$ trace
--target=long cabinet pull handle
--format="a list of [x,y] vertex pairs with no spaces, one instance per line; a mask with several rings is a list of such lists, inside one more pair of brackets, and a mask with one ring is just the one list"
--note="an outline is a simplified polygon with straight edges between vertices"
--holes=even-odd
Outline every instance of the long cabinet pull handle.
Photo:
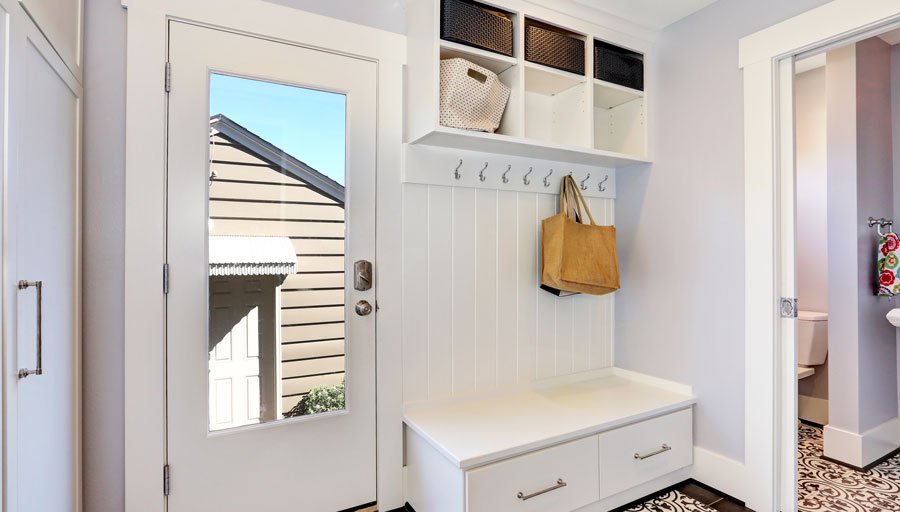
[[528,494],[525,494],[521,491],[516,494],[517,498],[523,501],[525,501],[538,496],[567,486],[567,483],[561,478],[559,478],[554,485],[545,489]]
[[22,379],[32,375],[43,375],[42,362],[42,281],[37,281],[31,282],[23,280],[18,282],[18,290],[24,290],[30,287],[36,287],[36,302],[37,306],[36,319],[36,365],[34,369],[27,369],[23,368],[18,371],[18,378]]
[[666,452],[672,449],[669,445],[665,444],[661,444],[663,445],[659,448],[650,452],[642,454],[637,452],[634,453],[634,459],[643,460]]

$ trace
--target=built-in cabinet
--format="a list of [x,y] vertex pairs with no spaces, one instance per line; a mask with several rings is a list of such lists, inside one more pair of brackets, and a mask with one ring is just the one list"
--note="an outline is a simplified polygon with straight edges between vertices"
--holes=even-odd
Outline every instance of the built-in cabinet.
[[[486,3],[503,11],[512,19],[514,43],[512,57],[444,40],[440,36],[441,0],[420,0],[409,4],[407,141],[411,143],[484,151],[607,167],[619,167],[649,161],[646,112],[647,98],[644,92],[593,78],[595,42],[611,43],[647,57],[650,44],[636,38],[518,0],[499,0]],[[501,125],[495,133],[476,132],[441,126],[439,122],[439,60],[461,57],[498,74],[501,81],[512,90]],[[533,21],[557,27],[585,42],[585,74],[575,74],[525,60],[525,24]]]
[[693,456],[692,405],[695,400],[688,387],[613,368],[599,372],[546,381],[514,392],[434,404],[410,405],[406,412],[407,499],[414,509],[431,512],[470,512],[517,511],[538,512],[607,511],[689,478]]
[[[80,7],[70,2],[0,0],[0,95],[0,166],[4,185],[0,199],[3,211],[2,285],[3,331],[3,487],[2,510],[13,512],[81,510],[81,375],[80,371],[81,223],[81,85],[64,54],[78,60],[79,44],[57,47],[52,34],[62,37],[70,30],[80,33]],[[64,29],[49,20],[63,22],[71,15],[75,24]]]

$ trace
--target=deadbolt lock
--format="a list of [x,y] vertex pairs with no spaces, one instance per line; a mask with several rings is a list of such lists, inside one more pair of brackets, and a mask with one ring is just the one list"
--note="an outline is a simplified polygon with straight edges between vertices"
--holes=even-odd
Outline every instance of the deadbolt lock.
[[360,260],[355,262],[354,267],[354,288],[358,291],[366,291],[372,288],[372,262],[365,260]]

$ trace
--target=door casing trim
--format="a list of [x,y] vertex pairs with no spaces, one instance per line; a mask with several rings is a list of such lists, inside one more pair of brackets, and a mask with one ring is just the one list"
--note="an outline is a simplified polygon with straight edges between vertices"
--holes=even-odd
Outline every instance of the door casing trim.
[[836,0],[741,39],[739,47],[739,65],[744,74],[745,221],[745,446],[744,490],[747,506],[760,512],[796,510],[796,480],[790,480],[796,469],[796,455],[780,457],[781,446],[790,445],[790,438],[795,438],[796,380],[785,376],[793,375],[794,346],[782,343],[782,322],[775,302],[785,291],[784,279],[793,275],[785,266],[795,264],[787,259],[794,251],[782,241],[782,208],[794,201],[781,195],[794,192],[783,186],[784,180],[793,178],[793,102],[780,93],[793,91],[784,81],[793,78],[783,76],[794,68],[790,62],[796,55],[809,54],[869,37],[900,21],[900,7],[895,0]]
[[[127,510],[162,512],[167,506],[162,490],[162,469],[166,459],[165,430],[165,300],[162,290],[161,268],[165,261],[165,184],[167,121],[164,65],[167,59],[168,22],[173,19],[370,60],[378,64],[376,195],[376,251],[379,311],[376,326],[376,413],[377,499],[383,508],[403,507],[401,340],[400,287],[390,285],[401,281],[399,261],[392,261],[393,248],[400,246],[401,227],[392,222],[401,198],[400,174],[402,161],[403,68],[406,57],[406,41],[404,36],[261,1],[231,0],[122,0],[127,12],[126,114],[125,269],[125,504]],[[173,70],[173,87],[177,87],[177,70]]]

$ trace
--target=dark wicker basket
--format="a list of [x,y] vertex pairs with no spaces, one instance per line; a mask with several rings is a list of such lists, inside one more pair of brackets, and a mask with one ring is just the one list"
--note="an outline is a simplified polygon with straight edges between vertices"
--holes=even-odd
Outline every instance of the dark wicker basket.
[[462,0],[442,0],[440,22],[442,39],[490,51],[509,56],[513,56],[513,24],[509,15],[479,3]]
[[585,42],[566,33],[557,31],[538,25],[527,25],[525,37],[525,60],[581,75],[585,75]]
[[643,59],[641,55],[631,51],[598,41],[595,45],[594,52],[594,77],[600,80],[643,91],[644,87]]

